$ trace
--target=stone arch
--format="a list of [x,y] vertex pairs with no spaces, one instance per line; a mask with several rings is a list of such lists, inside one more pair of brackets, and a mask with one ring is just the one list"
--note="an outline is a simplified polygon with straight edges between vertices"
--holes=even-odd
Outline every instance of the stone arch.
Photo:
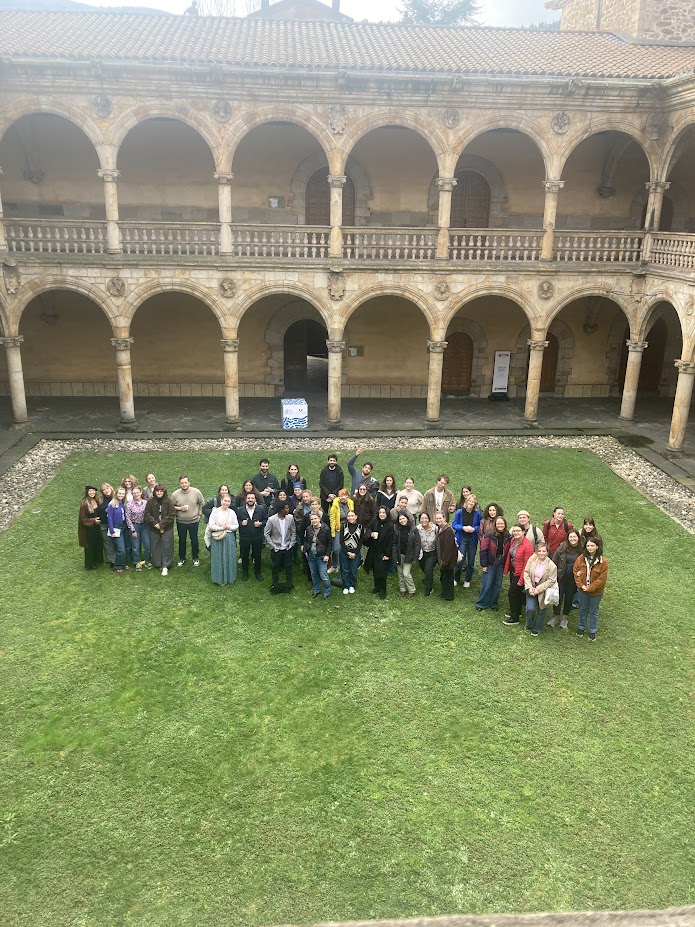
[[[306,206],[306,188],[308,180],[312,177],[315,172],[325,166],[327,177],[329,170],[325,156],[319,152],[315,152],[299,164],[292,178],[290,187],[292,196],[292,210],[297,219],[299,224],[305,224]],[[369,178],[359,162],[353,158],[348,158],[345,171],[353,181],[355,189],[355,222],[357,226],[365,225],[370,213],[369,204],[372,194]]]
[[[490,189],[490,227],[499,227],[506,217],[505,209],[507,201],[507,193],[503,178],[493,163],[485,158],[473,155],[462,155],[455,166],[454,175],[464,171],[470,171],[480,174],[486,181]],[[428,194],[428,211],[433,220],[432,224],[437,225],[438,213],[439,191],[436,184],[438,174],[432,177]]]
[[235,121],[228,130],[221,154],[221,166],[217,169],[225,172],[232,170],[235,153],[241,141],[254,129],[262,125],[277,122],[289,122],[304,129],[312,135],[323,151],[331,173],[339,173],[336,155],[336,145],[328,128],[310,113],[295,106],[274,105],[265,107],[244,114]]
[[[554,393],[555,397],[564,397],[571,373],[575,349],[575,339],[570,327],[562,320],[555,318],[548,327],[547,332],[553,334],[558,341],[559,351]],[[517,395],[525,395],[527,378],[528,356],[528,347],[527,342],[531,336],[530,326],[525,326],[520,333],[516,341],[515,352],[510,369],[510,383],[514,376],[517,387]]]
[[412,111],[399,109],[397,113],[389,112],[379,112],[368,115],[352,126],[342,139],[343,165],[347,161],[356,144],[369,133],[377,129],[393,126],[411,129],[423,138],[434,154],[440,176],[446,176],[446,155],[448,151],[447,143],[438,127],[430,121]]
[[443,312],[442,323],[446,332],[456,314],[460,311],[469,303],[476,299],[487,296],[498,296],[506,299],[514,303],[522,310],[529,324],[535,331],[546,330],[545,322],[537,316],[534,310],[534,305],[531,299],[524,293],[509,286],[490,284],[474,285],[468,287],[464,292],[459,294],[456,300]]
[[178,292],[187,294],[197,299],[203,303],[213,312],[219,323],[224,337],[226,331],[232,326],[232,321],[223,310],[221,305],[209,290],[190,280],[175,278],[159,277],[135,288],[125,301],[123,315],[127,317],[130,325],[136,313],[147,300],[156,295],[169,292]]
[[572,131],[565,137],[562,151],[558,158],[558,179],[562,177],[568,160],[578,147],[589,138],[602,132],[610,131],[629,136],[640,148],[646,159],[649,168],[650,180],[654,180],[656,176],[657,158],[653,145],[649,145],[643,132],[628,123],[616,124],[616,116],[605,116],[596,118]]
[[695,124],[689,111],[685,117],[677,120],[673,128],[673,132],[669,144],[664,147],[661,158],[658,164],[658,172],[657,179],[667,180],[670,173],[677,163],[677,157],[679,154],[679,150],[685,141],[688,131],[695,128]]
[[574,302],[583,298],[594,297],[600,297],[610,300],[618,306],[629,323],[633,334],[638,331],[639,320],[637,314],[638,310],[633,305],[627,294],[618,293],[608,284],[603,285],[598,283],[590,286],[579,287],[567,294],[552,305],[548,313],[546,330],[565,307]]
[[326,323],[318,309],[303,298],[295,297],[295,300],[278,309],[269,322],[264,335],[264,341],[269,346],[268,373],[265,381],[273,386],[275,395],[282,395],[284,387],[285,359],[284,353],[285,335],[290,327],[295,323],[307,319],[318,322],[325,327]]
[[0,295],[0,337],[4,337],[9,335],[11,330],[9,324],[9,313],[3,298]]
[[212,130],[210,122],[198,115],[189,111],[186,106],[172,102],[161,101],[155,104],[142,104],[128,109],[120,116],[111,129],[107,142],[115,153],[114,166],[116,165],[123,143],[133,129],[151,120],[159,118],[167,118],[185,125],[197,133],[206,144],[209,149],[217,170],[220,153],[220,140]]
[[116,337],[119,317],[111,302],[100,289],[78,278],[68,278],[57,275],[52,275],[33,280],[26,284],[21,286],[17,295],[14,309],[9,320],[10,330],[18,330],[22,315],[31,301],[36,297],[54,290],[60,290],[76,292],[86,297],[91,301],[104,313],[112,327]]
[[366,303],[376,298],[384,296],[394,296],[402,298],[414,304],[422,313],[429,327],[431,340],[438,340],[439,331],[441,323],[437,313],[427,302],[425,297],[420,293],[406,286],[390,285],[379,284],[362,291],[345,305],[341,313],[341,334],[335,337],[340,340],[347,324],[356,311]]
[[20,118],[37,114],[53,115],[64,119],[81,132],[91,143],[96,153],[101,167],[106,167],[104,156],[104,151],[106,143],[100,129],[91,117],[83,110],[69,104],[35,100],[17,104],[6,113],[7,121],[0,126],[0,143],[7,132]]
[[679,333],[682,339],[686,338],[682,318],[675,301],[671,295],[666,292],[650,294],[645,313],[639,324],[636,340],[648,341],[648,333],[652,327],[659,318],[663,317],[666,307],[672,308],[678,320],[679,326]]
[[244,316],[253,304],[265,297],[273,295],[292,295],[304,301],[317,311],[331,338],[339,340],[342,333],[342,326],[338,326],[330,311],[323,303],[316,293],[301,284],[289,283],[270,283],[256,286],[242,297],[236,305],[233,321],[233,327],[235,331]]
[[469,397],[479,397],[483,395],[486,387],[485,369],[488,362],[488,340],[486,332],[478,322],[464,317],[454,317],[448,326],[444,340],[451,334],[458,332],[463,332],[469,336],[473,344],[473,354]]
[[[688,194],[685,188],[680,183],[671,183],[671,187],[665,194],[665,198],[669,199],[673,207],[673,221],[671,231],[676,232],[683,232],[687,231],[690,214],[690,204]],[[648,203],[649,193],[645,186],[635,194],[630,207],[630,218],[633,222],[635,230],[642,228],[642,218]]]
[[453,160],[451,167],[452,174],[465,150],[472,142],[480,136],[496,129],[510,129],[516,131],[525,136],[532,142],[538,151],[543,161],[547,177],[551,175],[550,167],[554,153],[548,141],[548,133],[540,123],[522,114],[506,114],[502,116],[491,114],[464,127],[462,132],[456,140],[451,149],[451,156]]

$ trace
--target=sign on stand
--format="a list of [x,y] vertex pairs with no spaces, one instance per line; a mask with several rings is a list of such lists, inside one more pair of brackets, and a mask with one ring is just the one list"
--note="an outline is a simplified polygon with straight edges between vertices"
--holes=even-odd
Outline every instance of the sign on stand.
[[282,421],[283,429],[304,429],[308,428],[308,405],[306,400],[302,398],[281,399],[282,411]]
[[511,351],[496,351],[494,357],[494,367],[492,389],[492,395],[498,394],[507,393],[510,367],[510,363]]

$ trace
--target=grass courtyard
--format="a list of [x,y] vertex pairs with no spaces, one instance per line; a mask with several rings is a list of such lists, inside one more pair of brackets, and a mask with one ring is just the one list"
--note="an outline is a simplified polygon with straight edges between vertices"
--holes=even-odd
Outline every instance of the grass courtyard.
[[[552,910],[639,908],[692,904],[693,717],[692,692],[695,539],[588,453],[566,450],[368,452],[378,474],[413,475],[423,493],[441,469],[451,474],[455,494],[467,480],[483,503],[498,501],[509,514],[527,507],[539,524],[561,503],[574,523],[591,513],[604,538],[610,571],[597,643],[576,639],[576,611],[568,632],[547,628],[538,639],[501,624],[502,613],[475,613],[480,571],[453,604],[423,596],[420,570],[416,600],[401,600],[393,577],[386,602],[373,597],[366,577],[355,595],[311,602],[301,580],[293,594],[275,597],[255,581],[221,589],[211,585],[206,552],[200,567],[115,575],[107,569],[85,573],[76,536],[77,511],[85,483],[154,471],[172,490],[184,471],[208,499],[223,480],[235,489],[256,470],[260,452],[75,454],[0,541],[0,660],[0,924],[39,927],[156,927],[297,924],[342,919]],[[279,479],[294,461],[314,489],[327,453],[277,451],[267,455]]]

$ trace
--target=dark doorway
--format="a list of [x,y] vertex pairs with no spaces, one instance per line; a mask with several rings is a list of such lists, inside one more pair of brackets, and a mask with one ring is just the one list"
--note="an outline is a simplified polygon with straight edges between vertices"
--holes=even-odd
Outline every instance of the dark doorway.
[[451,228],[473,228],[488,229],[490,222],[490,187],[483,176],[474,171],[464,170],[455,174],[457,183],[452,192]]
[[453,332],[447,338],[447,345],[443,358],[442,384],[441,391],[447,395],[466,395],[470,392],[473,354],[473,343],[471,337],[463,332]]
[[[305,195],[305,224],[312,226],[330,226],[330,186],[327,179],[328,175],[328,168],[326,167],[315,172],[308,180]],[[355,188],[352,179],[348,175],[343,190],[343,226],[355,226]]]
[[285,391],[326,391],[328,379],[327,366],[328,353],[326,344],[327,332],[322,324],[313,320],[301,320],[292,324],[287,330],[284,337],[284,381]]
[[556,336],[549,332],[545,335],[548,344],[544,351],[541,375],[540,393],[555,393],[557,373],[559,357],[559,343]]
[[[665,320],[661,318],[656,321],[646,338],[648,345],[643,354],[638,385],[638,391],[642,393],[658,393],[661,380],[668,332]],[[619,384],[622,391],[624,385],[628,354],[627,341],[630,337],[630,329],[627,325],[624,332],[621,357],[619,369]]]

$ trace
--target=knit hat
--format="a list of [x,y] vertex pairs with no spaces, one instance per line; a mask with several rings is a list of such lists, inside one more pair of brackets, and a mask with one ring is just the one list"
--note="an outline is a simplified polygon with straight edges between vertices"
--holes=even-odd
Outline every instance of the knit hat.
[[85,496],[87,495],[89,490],[93,490],[98,493],[98,488],[92,485],[86,485],[85,488]]

